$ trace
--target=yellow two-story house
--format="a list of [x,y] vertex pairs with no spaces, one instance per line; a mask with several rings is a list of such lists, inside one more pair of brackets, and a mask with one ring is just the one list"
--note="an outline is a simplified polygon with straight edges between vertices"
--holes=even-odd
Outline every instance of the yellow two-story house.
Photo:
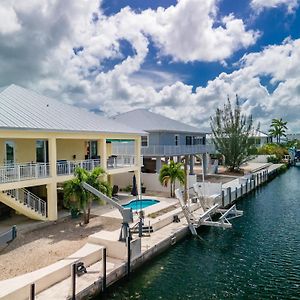
[[[141,136],[146,134],[141,130],[130,128],[113,120],[107,119],[84,109],[62,103],[61,102],[15,85],[11,85],[0,89],[0,201],[18,212],[30,218],[40,220],[56,220],[58,216],[58,194],[60,194],[62,183],[72,178],[77,165],[91,171],[95,166],[101,166],[106,172],[109,181],[113,183],[114,174],[125,173],[132,177],[135,173],[138,191],[140,191],[141,147]],[[133,155],[111,155],[111,144],[129,140],[135,142],[135,151]]]

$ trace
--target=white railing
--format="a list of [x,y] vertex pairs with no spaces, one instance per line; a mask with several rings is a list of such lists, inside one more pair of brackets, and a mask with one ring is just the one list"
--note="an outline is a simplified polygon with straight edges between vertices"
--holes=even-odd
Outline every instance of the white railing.
[[[173,145],[150,145],[147,147],[141,147],[141,154],[144,156],[169,156],[186,155],[193,154],[214,153],[215,151],[214,145],[181,145],[177,146]],[[112,144],[112,153],[116,155],[124,154],[129,155],[133,155],[135,150],[134,144],[130,143],[122,143],[118,144]]]
[[21,164],[10,164],[2,166],[0,166],[0,183],[5,183],[26,180],[36,178],[44,178],[49,177],[49,173],[50,168],[48,163],[23,163]]
[[46,201],[45,201],[38,197],[36,195],[25,189],[21,188],[22,189],[15,189],[3,191],[3,193],[5,193],[13,198],[17,201],[23,204],[29,208],[40,214],[44,216],[47,216],[47,206]]
[[135,164],[135,156],[133,155],[111,155],[107,160],[107,168],[109,169],[127,167],[134,166]]
[[181,145],[177,146],[167,145],[151,145],[147,147],[142,147],[142,154],[145,156],[171,156],[184,155],[195,154],[210,153],[214,151],[214,147],[210,145]]
[[93,170],[95,167],[99,167],[100,165],[100,159],[88,159],[90,160],[72,161],[58,161],[57,164],[57,175],[73,175],[76,168],[79,167],[89,171]]

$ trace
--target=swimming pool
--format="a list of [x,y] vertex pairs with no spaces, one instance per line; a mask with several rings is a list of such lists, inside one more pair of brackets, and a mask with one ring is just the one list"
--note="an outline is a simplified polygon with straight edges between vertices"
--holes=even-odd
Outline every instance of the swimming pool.
[[143,209],[147,207],[151,206],[160,202],[160,201],[152,199],[143,199],[141,200],[133,200],[126,204],[122,205],[123,207],[128,208],[132,208],[132,210],[136,210]]

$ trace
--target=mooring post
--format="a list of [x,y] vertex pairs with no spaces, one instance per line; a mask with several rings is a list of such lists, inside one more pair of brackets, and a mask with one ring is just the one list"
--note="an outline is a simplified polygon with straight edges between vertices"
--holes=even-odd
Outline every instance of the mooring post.
[[127,240],[127,276],[129,279],[130,273],[130,269],[131,265],[130,267],[131,261],[131,249],[130,238],[128,235]]
[[238,199],[238,190],[236,186],[235,189],[235,198]]
[[106,248],[103,248],[102,251],[102,272],[103,276],[102,283],[102,292],[105,292],[106,288],[106,261],[107,257]]
[[75,263],[73,264],[72,265],[71,273],[72,287],[72,300],[76,300],[76,266],[77,264]]
[[32,283],[30,287],[30,300],[34,300],[35,298],[35,283]]
[[243,185],[241,183],[241,198],[243,195]]
[[245,194],[249,193],[248,192],[248,178],[246,181]]
[[228,197],[229,201],[229,205],[231,202],[231,187],[229,187],[228,186],[227,191],[229,198]]
[[224,196],[225,198],[224,194],[224,190],[223,189],[221,193],[222,203],[222,207],[225,207],[224,203],[225,205],[224,200]]

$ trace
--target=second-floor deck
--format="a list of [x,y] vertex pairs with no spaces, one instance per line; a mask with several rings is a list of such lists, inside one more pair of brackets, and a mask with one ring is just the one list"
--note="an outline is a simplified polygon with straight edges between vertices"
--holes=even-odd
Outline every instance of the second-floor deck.
[[[17,163],[0,166],[0,184],[5,183],[16,182],[26,180],[38,179],[47,178],[51,176],[50,171],[50,163],[36,163],[30,162],[28,163]],[[89,159],[87,160],[73,161],[63,160],[57,161],[56,166],[56,175],[59,176],[73,175],[76,168],[79,167],[83,168],[86,170],[91,171],[96,167],[101,166],[101,159]],[[118,156],[112,156],[107,159],[107,164],[106,164],[108,172],[113,169],[125,168],[132,167],[136,165],[135,160],[135,156],[131,155],[120,155]]]
[[[215,149],[214,145],[177,145],[179,146],[171,145],[150,145],[146,147],[141,147],[141,153],[143,157],[151,157],[160,156],[158,157],[171,156],[192,155],[207,153],[214,153]],[[112,153],[116,155],[123,153],[129,155],[133,153],[134,149],[134,145],[127,143],[120,143],[113,145],[112,149]]]

